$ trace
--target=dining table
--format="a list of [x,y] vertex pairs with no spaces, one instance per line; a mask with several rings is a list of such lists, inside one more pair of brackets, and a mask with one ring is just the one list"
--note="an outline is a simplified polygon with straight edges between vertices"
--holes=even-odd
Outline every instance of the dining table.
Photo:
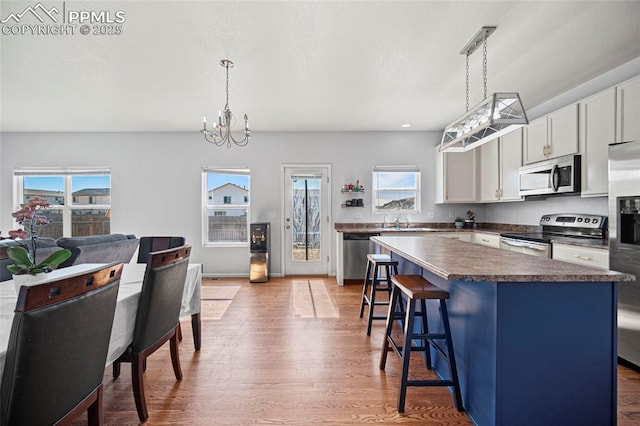
[[[112,364],[127,348],[132,341],[138,304],[146,269],[146,264],[129,263],[124,264],[119,287],[106,365]],[[189,263],[187,271],[180,315],[181,318],[191,316],[195,349],[200,350],[200,318],[201,296],[202,266],[197,263]],[[0,283],[0,384],[2,377],[17,299],[17,291],[12,279]],[[107,266],[107,264],[82,264],[56,270],[51,273],[47,281],[64,278],[74,275],[95,271]]]

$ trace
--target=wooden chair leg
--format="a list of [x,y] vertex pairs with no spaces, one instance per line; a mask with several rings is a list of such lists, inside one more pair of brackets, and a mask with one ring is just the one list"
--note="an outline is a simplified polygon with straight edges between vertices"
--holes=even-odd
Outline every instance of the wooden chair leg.
[[170,346],[171,358],[174,372],[177,380],[182,380],[182,374],[179,357],[179,353],[178,340],[176,334],[170,338]]
[[132,367],[132,386],[136,407],[140,421],[143,422],[148,418],[148,413],[145,399],[143,375],[144,371],[144,357],[138,355],[134,355],[134,358],[131,363]]
[[363,290],[360,307],[360,312],[359,317],[362,318],[363,316],[365,304],[366,301],[368,296],[368,291],[370,280],[371,266],[371,262],[367,261],[367,263],[364,282],[363,285]]
[[178,341],[180,341],[180,343],[183,339],[182,335],[182,331],[180,323],[178,321],[177,329],[177,333]]
[[87,411],[88,421],[88,426],[102,426],[104,423],[103,397],[103,388],[102,383],[98,388],[96,396],[96,401],[89,407]]
[[113,364],[113,371],[112,375],[114,380],[118,378],[120,374],[120,371],[121,367],[120,362],[116,361]]
[[191,316],[192,330],[193,334],[194,346],[196,351],[199,351],[201,347],[201,313],[196,313]]

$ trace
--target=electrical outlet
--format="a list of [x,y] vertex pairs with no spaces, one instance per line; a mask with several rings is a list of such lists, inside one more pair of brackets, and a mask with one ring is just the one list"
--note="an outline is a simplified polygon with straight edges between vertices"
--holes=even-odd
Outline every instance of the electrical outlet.
[[435,212],[431,211],[427,212],[427,218],[432,219],[436,218],[435,217]]
[[448,212],[448,217],[451,218],[455,217],[454,211],[450,210]]
[[354,218],[358,219],[362,219],[363,217],[363,213],[361,212],[355,212],[354,214]]

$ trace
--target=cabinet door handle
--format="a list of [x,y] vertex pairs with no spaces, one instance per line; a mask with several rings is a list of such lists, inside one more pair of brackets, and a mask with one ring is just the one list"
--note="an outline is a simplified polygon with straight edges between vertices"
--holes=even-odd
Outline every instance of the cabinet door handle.
[[488,243],[490,242],[490,240],[483,238],[481,238],[481,241]]
[[588,261],[593,260],[592,257],[588,256],[580,255],[575,255],[573,256],[579,259]]

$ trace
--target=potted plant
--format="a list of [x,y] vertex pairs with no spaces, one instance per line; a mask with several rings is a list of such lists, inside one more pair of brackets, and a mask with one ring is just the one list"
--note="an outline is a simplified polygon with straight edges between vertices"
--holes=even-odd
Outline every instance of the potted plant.
[[454,221],[454,225],[456,229],[461,229],[463,226],[465,222],[465,220],[461,217],[456,217]]
[[467,215],[467,219],[464,220],[464,226],[467,228],[474,228],[475,222],[475,216],[472,210],[468,210],[466,214]]
[[18,289],[18,282],[24,282],[24,278],[50,272],[66,260],[71,256],[71,251],[67,249],[62,249],[53,253],[41,262],[37,263],[36,260],[38,230],[51,222],[44,216],[40,212],[49,206],[48,201],[39,197],[30,198],[27,203],[19,205],[21,208],[12,214],[20,226],[17,230],[9,231],[9,238],[15,239],[18,245],[7,248],[7,257],[14,263],[6,267],[14,276],[14,280]]

